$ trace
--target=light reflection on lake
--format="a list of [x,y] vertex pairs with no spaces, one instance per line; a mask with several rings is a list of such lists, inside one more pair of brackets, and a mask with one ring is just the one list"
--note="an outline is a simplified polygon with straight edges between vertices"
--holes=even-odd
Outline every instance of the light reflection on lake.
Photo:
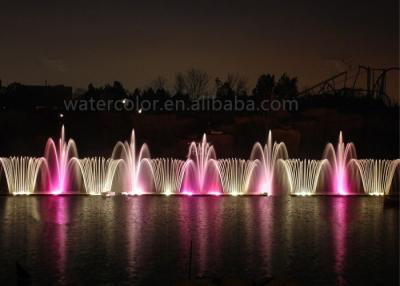
[[139,284],[173,284],[188,277],[190,248],[192,242],[191,275],[193,279],[206,278],[240,277],[252,281],[262,281],[268,278],[296,281],[300,285],[398,285],[398,263],[399,244],[398,209],[383,209],[383,198],[357,197],[159,197],[152,196],[103,198],[78,196],[74,197],[4,197],[0,198],[0,280],[8,284],[16,284],[15,264],[16,260],[31,273],[34,284]]

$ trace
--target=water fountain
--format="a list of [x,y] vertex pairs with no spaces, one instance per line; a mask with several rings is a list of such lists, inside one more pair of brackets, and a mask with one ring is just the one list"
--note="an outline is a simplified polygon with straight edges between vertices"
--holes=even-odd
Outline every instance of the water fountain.
[[185,161],[176,159],[164,158],[159,158],[153,159],[151,161],[154,177],[155,187],[157,192],[167,195],[175,194],[179,192],[180,190],[183,178],[185,166]]
[[9,192],[15,195],[28,195],[33,193],[35,189],[38,175],[41,167],[45,166],[46,162],[44,158],[26,157],[11,157],[7,158],[0,158],[0,164],[4,171],[6,179]]
[[52,138],[49,138],[46,144],[45,149],[45,156],[49,169],[49,187],[51,194],[57,195],[58,194],[65,194],[67,187],[67,182],[70,164],[72,158],[78,156],[76,145],[73,139],[69,139],[66,143],[65,136],[65,129],[63,125],[61,129],[61,134],[58,143],[58,147]]
[[250,159],[254,160],[258,159],[260,161],[259,168],[260,176],[257,189],[258,188],[257,192],[261,194],[273,195],[274,193],[273,187],[275,170],[278,159],[288,159],[288,153],[285,144],[282,142],[278,143],[274,142],[272,144],[272,134],[271,129],[268,134],[267,142],[264,147],[258,142],[253,146],[251,153]]
[[125,194],[132,195],[140,195],[145,193],[145,186],[143,181],[146,175],[152,177],[151,170],[150,153],[147,145],[143,144],[140,148],[139,153],[137,153],[136,144],[135,132],[136,131],[132,130],[130,142],[123,142],[119,141],[115,146],[113,150],[111,158],[114,159],[122,159],[124,163],[125,174],[124,175],[126,179],[124,183],[125,185]]
[[220,189],[219,174],[218,164],[216,158],[215,148],[209,143],[207,141],[206,135],[204,134],[200,143],[191,142],[188,153],[184,172],[185,174],[183,188],[183,193],[190,195],[194,193],[201,194],[211,194],[218,195],[222,193]]
[[363,187],[365,193],[369,195],[377,195],[375,196],[387,195],[389,192],[393,178],[396,169],[400,164],[400,159],[394,160],[382,160],[364,159],[362,160],[355,160],[351,161],[354,162],[358,168],[360,174]]
[[252,178],[253,172],[259,161],[258,160],[254,161],[233,158],[231,159],[224,159],[218,160],[218,164],[223,188],[224,192],[234,196],[240,195],[248,193],[250,180]]
[[72,162],[77,164],[81,171],[86,192],[91,195],[99,195],[111,192],[112,185],[116,171],[119,165],[123,162],[122,160],[106,159],[102,157],[95,157],[91,158],[87,158],[81,159],[73,158]]
[[320,176],[323,167],[328,165],[328,160],[309,160],[289,159],[287,160],[279,160],[283,165],[287,175],[289,186],[290,193],[293,195],[305,196],[309,196],[315,194],[318,183]]
[[352,142],[345,144],[343,141],[343,136],[340,130],[338,142],[336,151],[332,143],[328,143],[325,148],[323,158],[328,160],[330,164],[331,170],[331,176],[333,184],[333,193],[340,195],[346,195],[350,193],[348,178],[348,169],[350,160],[356,158],[356,150],[354,145]]
[[[66,194],[69,188],[78,184],[74,179],[83,178],[83,184],[88,194],[101,194],[110,192],[114,180],[123,184],[119,192],[130,195],[138,195],[146,193],[157,193],[166,195],[177,194],[191,195],[195,194],[218,195],[262,194],[275,195],[274,184],[279,182],[280,178],[286,177],[290,193],[294,195],[311,195],[316,193],[319,182],[331,184],[331,193],[342,195],[350,194],[351,189],[357,190],[353,179],[361,179],[364,192],[371,195],[384,195],[389,193],[395,172],[400,164],[400,159],[392,160],[356,159],[356,151],[353,143],[344,143],[342,132],[340,132],[337,147],[328,142],[325,148],[322,160],[310,160],[288,159],[288,153],[284,142],[277,143],[272,140],[272,131],[268,132],[267,141],[264,146],[257,142],[251,150],[250,160],[233,158],[217,160],[215,149],[204,134],[199,142],[190,142],[186,161],[169,158],[151,159],[148,146],[144,144],[137,149],[134,129],[132,131],[130,141],[119,142],[115,145],[110,159],[95,157],[78,160],[76,144],[72,139],[66,140],[64,126],[62,126],[58,142],[50,138],[46,142],[44,158],[18,157],[0,158],[0,171],[4,171],[9,193],[16,194],[30,194],[44,187],[36,182],[40,172],[46,180],[45,190],[52,194]],[[320,179],[326,167],[328,171],[326,181]],[[72,176],[71,171],[81,172],[82,176]],[[113,187],[120,189],[119,184]]]

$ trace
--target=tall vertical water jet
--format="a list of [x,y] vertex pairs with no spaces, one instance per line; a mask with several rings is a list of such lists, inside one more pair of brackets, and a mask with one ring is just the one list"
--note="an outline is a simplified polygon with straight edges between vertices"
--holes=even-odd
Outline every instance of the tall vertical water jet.
[[67,188],[68,175],[71,158],[78,157],[77,149],[76,145],[73,139],[69,139],[66,143],[65,136],[65,129],[63,125],[61,129],[61,134],[57,145],[53,139],[51,138],[48,139],[45,147],[45,155],[49,169],[49,188],[51,193],[56,195],[65,193]]
[[46,162],[44,158],[24,157],[11,157],[9,158],[0,158],[0,164],[4,171],[6,179],[9,192],[15,195],[27,195],[32,194],[35,190],[38,174],[41,168],[41,167],[45,166]]
[[305,196],[309,196],[315,194],[318,183],[320,176],[323,167],[328,165],[328,160],[309,160],[289,159],[287,160],[280,160],[282,163],[286,172],[288,180],[290,192],[293,195]]
[[185,167],[185,180],[184,182],[183,193],[190,194],[195,193],[208,194],[212,194],[216,195],[221,194],[219,178],[219,170],[214,147],[209,143],[207,141],[206,135],[204,134],[200,143],[192,142],[190,144]]
[[113,150],[111,158],[114,159],[122,159],[124,162],[124,178],[125,192],[130,195],[140,195],[145,193],[146,181],[153,180],[152,177],[153,175],[151,171],[150,153],[147,145],[143,144],[140,148],[139,152],[137,154],[136,145],[136,141],[135,132],[136,131],[132,130],[130,142],[124,142],[118,141]]
[[122,162],[122,160],[106,159],[102,157],[96,157],[92,158],[86,158],[82,159],[72,158],[73,162],[77,164],[81,171],[86,192],[91,195],[101,195],[102,193],[106,193],[111,192],[112,185],[116,171],[118,167]]
[[254,161],[233,158],[231,159],[224,159],[218,160],[219,169],[224,193],[227,193],[234,196],[245,194],[249,191],[249,186],[250,180],[253,174],[255,167],[259,161],[258,160]]
[[259,172],[260,178],[258,183],[257,192],[263,194],[272,195],[274,194],[273,185],[277,162],[280,159],[288,159],[288,153],[285,144],[282,142],[277,143],[275,142],[272,143],[272,134],[271,129],[268,134],[267,142],[264,147],[258,142],[253,146],[250,157],[251,160],[256,160],[257,158],[260,162],[259,167]]
[[156,192],[168,195],[174,194],[180,191],[183,178],[184,171],[185,165],[185,161],[176,159],[166,158],[159,158],[155,159],[152,159],[151,162],[152,167],[154,176],[154,180]]
[[358,168],[360,174],[363,187],[365,193],[369,195],[373,195],[378,196],[387,195],[389,192],[393,178],[396,169],[400,164],[400,159],[392,160],[382,160],[364,159],[362,160],[352,160]]
[[331,174],[334,194],[343,195],[349,194],[348,169],[350,160],[356,158],[356,150],[354,145],[352,142],[345,144],[343,141],[342,131],[340,131],[339,136],[338,143],[335,151],[335,149],[332,143],[328,143],[325,148],[323,157],[329,161],[331,169]]

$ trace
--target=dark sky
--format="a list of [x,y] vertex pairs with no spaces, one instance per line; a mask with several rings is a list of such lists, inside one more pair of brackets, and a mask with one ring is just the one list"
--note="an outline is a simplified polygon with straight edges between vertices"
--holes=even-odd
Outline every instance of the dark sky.
[[0,76],[4,83],[15,81],[40,85],[47,79],[50,84],[62,83],[76,87],[86,87],[88,82],[99,84],[119,79],[128,88],[143,87],[159,75],[169,79],[170,86],[176,72],[195,67],[208,71],[212,76],[223,76],[229,72],[236,72],[246,76],[251,85],[260,73],[269,72],[279,74],[285,72],[299,77],[301,86],[310,85],[345,68],[341,60],[356,66],[360,64],[378,67],[398,66],[399,39],[398,30],[399,13],[398,0],[368,1],[364,0],[274,1],[235,0],[223,1],[178,1],[174,0],[122,1],[51,1],[6,1],[2,0],[0,8]]

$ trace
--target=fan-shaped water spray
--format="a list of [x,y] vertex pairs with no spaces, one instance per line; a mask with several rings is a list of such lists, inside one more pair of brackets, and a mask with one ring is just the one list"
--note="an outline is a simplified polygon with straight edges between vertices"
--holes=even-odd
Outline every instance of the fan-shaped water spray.
[[[191,142],[189,149],[185,166],[185,179],[183,192],[187,194],[197,193],[206,194],[213,194],[217,195],[221,193],[218,185],[220,183],[215,181],[219,179],[219,173],[215,150],[211,144],[207,142],[207,136],[204,134],[200,143]],[[193,179],[187,180],[191,174]]]
[[49,186],[51,194],[62,194],[66,192],[69,164],[72,158],[78,156],[76,145],[73,139],[69,139],[67,144],[65,138],[65,130],[63,125],[61,129],[61,134],[58,143],[58,147],[52,138],[49,138],[46,144],[45,149],[45,156],[49,169]]
[[258,188],[257,192],[263,194],[274,195],[273,185],[274,177],[276,166],[278,159],[288,159],[288,153],[285,144],[282,142],[278,143],[274,142],[272,144],[272,134],[271,129],[268,134],[267,142],[264,147],[258,142],[253,146],[251,153],[250,159],[254,160],[258,159],[260,162],[259,166],[260,170],[259,169],[260,178],[258,184]]
[[390,189],[394,174],[397,168],[400,164],[400,159],[394,160],[381,160],[366,159],[362,160],[353,160],[357,166],[360,173],[362,183],[364,191],[366,194],[378,196],[388,194]]
[[248,193],[250,180],[253,174],[254,169],[259,161],[257,160],[253,161],[233,158],[231,159],[224,159],[218,160],[219,169],[224,193],[230,194],[234,196],[240,195]]
[[140,148],[139,152],[137,154],[136,145],[136,141],[135,132],[136,131],[132,130],[130,142],[123,142],[119,141],[115,146],[113,150],[111,158],[114,159],[121,159],[124,161],[125,171],[125,192],[130,195],[140,195],[144,193],[144,189],[142,180],[145,175],[144,172],[151,173],[146,175],[152,176],[151,171],[150,153],[147,145],[143,144]]
[[77,164],[81,171],[86,192],[91,195],[101,195],[102,193],[106,193],[111,192],[112,185],[114,178],[115,174],[119,164],[122,163],[122,160],[106,159],[102,157],[95,157],[91,158],[79,159],[73,158],[72,162]]
[[27,195],[32,194],[35,190],[38,174],[42,166],[46,164],[45,158],[23,157],[11,157],[9,158],[0,158],[0,164],[4,171],[6,179],[9,192],[15,195]]
[[294,195],[307,196],[315,194],[318,183],[319,178],[323,167],[328,165],[328,160],[309,160],[289,159],[287,160],[280,160],[283,165],[287,175],[289,185],[290,193]]
[[329,161],[331,167],[332,173],[333,190],[335,194],[345,195],[350,193],[348,178],[348,169],[350,160],[356,158],[356,150],[354,145],[352,142],[345,144],[343,141],[343,136],[341,130],[340,132],[336,151],[332,143],[328,143],[325,148],[323,157]]
[[159,158],[157,159],[152,159],[151,162],[153,172],[156,191],[163,194],[168,195],[174,194],[179,192],[180,190],[183,178],[185,165],[185,161],[176,159],[164,158]]

